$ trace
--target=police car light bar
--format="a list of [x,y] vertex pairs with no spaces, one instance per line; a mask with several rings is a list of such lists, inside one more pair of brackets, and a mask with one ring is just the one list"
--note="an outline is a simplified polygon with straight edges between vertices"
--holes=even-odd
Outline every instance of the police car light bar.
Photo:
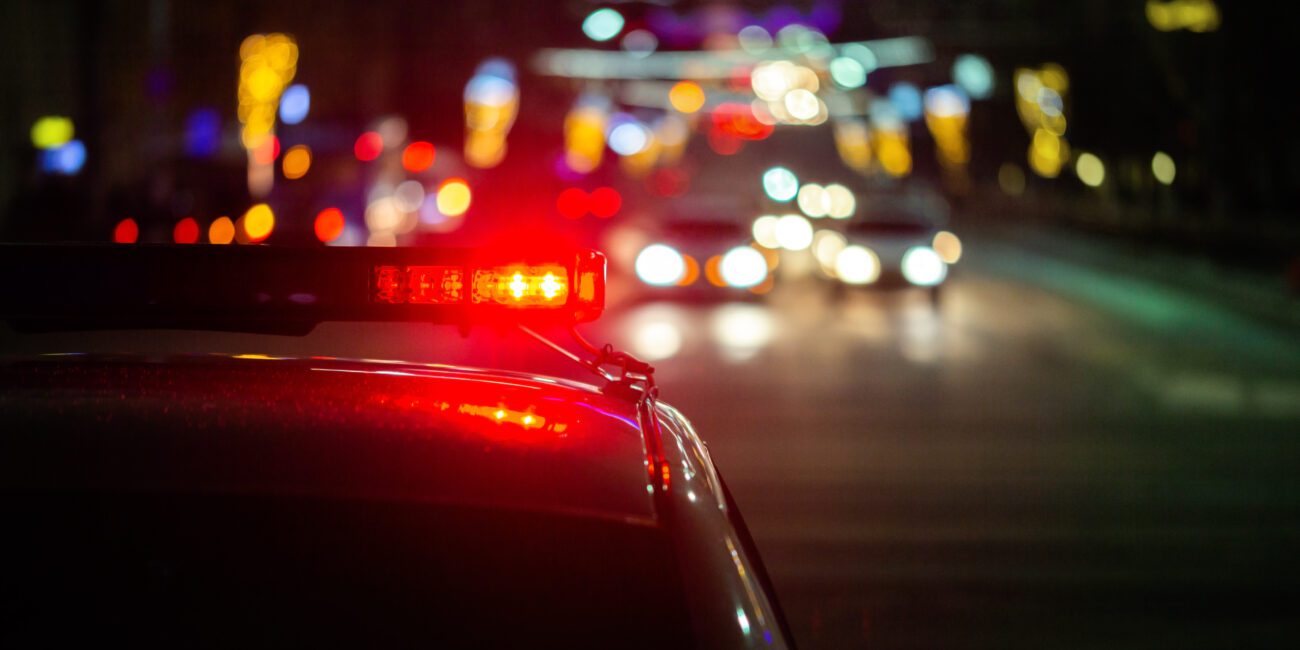
[[592,250],[535,251],[455,248],[308,248],[76,245],[0,245],[0,317],[18,329],[177,328],[304,333],[323,321],[412,321],[472,324],[569,325],[596,319],[604,309],[606,259]]

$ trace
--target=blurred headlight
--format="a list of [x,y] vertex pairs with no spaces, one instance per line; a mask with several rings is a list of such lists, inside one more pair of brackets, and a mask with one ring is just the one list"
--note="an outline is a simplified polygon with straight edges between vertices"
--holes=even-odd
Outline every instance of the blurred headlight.
[[723,256],[719,266],[719,271],[722,278],[729,286],[740,288],[747,288],[757,286],[765,280],[768,272],[766,260],[763,255],[753,248],[746,246],[740,246],[730,250]]
[[934,249],[927,247],[917,246],[906,251],[901,262],[902,272],[907,281],[917,286],[935,286],[943,282],[947,273],[947,266]]
[[807,219],[798,215],[786,215],[779,218],[775,226],[775,238],[781,247],[793,251],[804,250],[811,245],[813,237],[813,228]]
[[852,245],[846,247],[835,256],[835,274],[844,282],[848,284],[859,285],[871,284],[879,278],[881,270],[880,262],[876,254],[868,248],[857,245]]
[[672,286],[681,280],[686,271],[686,264],[681,254],[671,247],[663,244],[653,244],[642,250],[635,261],[635,270],[638,277],[645,283],[656,286]]

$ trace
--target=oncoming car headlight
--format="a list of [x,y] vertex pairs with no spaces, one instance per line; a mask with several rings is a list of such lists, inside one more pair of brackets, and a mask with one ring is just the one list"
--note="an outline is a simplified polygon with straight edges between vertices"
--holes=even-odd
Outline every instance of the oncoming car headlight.
[[719,272],[724,282],[732,287],[743,288],[750,288],[761,284],[767,277],[768,270],[766,260],[762,254],[750,246],[739,246],[730,250],[723,256],[719,265]]
[[672,247],[662,244],[652,244],[641,251],[638,255],[635,262],[635,270],[638,277],[647,284],[655,286],[670,286],[679,282],[686,273],[686,264],[682,255]]
[[881,269],[880,262],[876,254],[868,248],[858,245],[850,245],[841,250],[835,257],[834,265],[836,276],[847,284],[862,285],[871,284],[879,278]]
[[921,286],[936,286],[945,280],[947,273],[947,266],[937,253],[931,247],[917,246],[907,250],[903,256],[901,264],[902,272],[907,281],[914,285]]

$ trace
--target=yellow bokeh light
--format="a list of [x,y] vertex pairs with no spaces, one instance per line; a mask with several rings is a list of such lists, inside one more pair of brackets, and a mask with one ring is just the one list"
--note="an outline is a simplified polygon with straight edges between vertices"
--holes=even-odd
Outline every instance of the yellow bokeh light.
[[282,166],[284,176],[288,179],[298,179],[302,177],[309,171],[312,161],[311,149],[305,145],[296,145],[288,150],[283,157]]
[[39,149],[49,149],[59,147],[71,141],[74,135],[74,126],[71,118],[56,116],[46,116],[37,120],[32,126],[30,134],[32,144]]
[[463,215],[469,208],[473,196],[469,187],[463,180],[453,179],[443,183],[436,194],[436,204],[439,211],[444,215],[453,217]]
[[911,172],[912,166],[912,157],[909,148],[906,132],[883,130],[877,132],[876,154],[883,168],[889,175],[896,177],[904,176]]
[[681,81],[674,85],[669,92],[669,103],[677,110],[686,114],[691,114],[697,112],[704,106],[706,99],[703,89],[696,83],[689,81]]
[[1075,171],[1080,180],[1086,185],[1093,187],[1098,187],[1104,182],[1105,176],[1105,168],[1103,163],[1096,155],[1089,153],[1081,153],[1075,163]]
[[1171,156],[1161,150],[1154,155],[1151,163],[1152,171],[1157,181],[1165,185],[1171,185],[1176,177],[1176,165]]
[[1039,175],[1046,178],[1054,178],[1058,176],[1062,167],[1070,157],[1068,144],[1065,139],[1045,129],[1040,128],[1035,131],[1029,150],[1029,165],[1032,170]]
[[275,219],[273,211],[267,204],[263,203],[252,206],[241,219],[243,233],[250,242],[260,242],[270,236],[275,226]]
[[211,244],[230,244],[234,239],[236,231],[234,224],[230,218],[222,215],[211,223],[208,230],[208,239]]

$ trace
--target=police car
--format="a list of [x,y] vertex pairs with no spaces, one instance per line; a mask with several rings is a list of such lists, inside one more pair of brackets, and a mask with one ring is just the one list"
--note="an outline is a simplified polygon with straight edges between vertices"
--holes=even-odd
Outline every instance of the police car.
[[786,647],[792,643],[758,552],[701,439],[684,416],[658,399],[651,368],[623,353],[575,340],[564,345],[538,332],[596,319],[604,309],[604,257],[591,251],[540,254],[469,249],[328,249],[12,246],[0,249],[0,316],[16,331],[176,328],[298,334],[323,321],[416,321],[472,327],[519,328],[590,372],[592,384],[499,370],[317,358],[92,354],[6,356],[0,364],[0,478],[4,521],[0,645],[15,647],[123,643],[133,646]]

